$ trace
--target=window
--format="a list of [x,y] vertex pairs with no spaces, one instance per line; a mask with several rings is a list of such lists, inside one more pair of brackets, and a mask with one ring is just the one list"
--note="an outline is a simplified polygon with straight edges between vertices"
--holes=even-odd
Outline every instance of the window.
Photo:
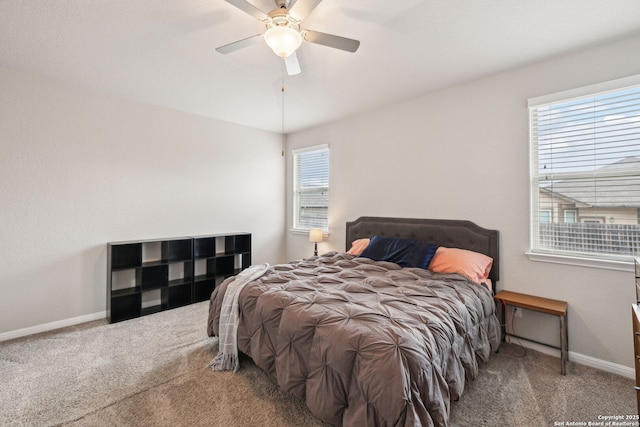
[[294,229],[307,230],[314,228],[320,228],[328,233],[328,203],[329,181],[329,146],[323,145],[293,151],[294,198],[293,207]]
[[577,211],[575,210],[572,209],[568,210],[564,210],[564,222],[567,223],[576,223],[577,221]]
[[640,256],[640,227],[638,219],[640,215],[640,75],[566,93],[530,100],[531,186],[531,252],[621,260],[620,256]]

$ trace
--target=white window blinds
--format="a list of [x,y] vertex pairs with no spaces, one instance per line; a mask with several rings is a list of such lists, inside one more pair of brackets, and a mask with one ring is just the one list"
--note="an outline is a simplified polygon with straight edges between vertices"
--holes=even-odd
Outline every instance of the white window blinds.
[[328,233],[329,153],[329,147],[324,145],[293,151],[294,189],[294,201],[293,206],[294,228],[305,230],[313,228],[320,228]]
[[640,83],[617,89],[610,89],[593,94],[545,102],[530,100],[530,125],[532,194],[531,231],[532,251],[575,254],[604,258],[620,255],[640,255],[640,228],[639,224],[640,194]]

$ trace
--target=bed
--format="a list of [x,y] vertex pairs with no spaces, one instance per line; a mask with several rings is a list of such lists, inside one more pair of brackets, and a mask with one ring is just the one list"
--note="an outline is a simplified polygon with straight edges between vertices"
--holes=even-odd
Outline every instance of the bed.
[[[270,374],[281,389],[302,398],[315,416],[334,425],[356,426],[447,426],[451,402],[460,398],[466,383],[476,377],[479,364],[486,361],[499,344],[500,332],[491,290],[499,278],[498,231],[481,228],[470,221],[368,217],[362,217],[346,224],[346,251],[329,253],[303,260],[271,266],[263,276],[247,284],[239,294],[238,350],[252,358],[256,364]],[[431,271],[424,267],[434,265],[442,246],[491,260],[481,278],[457,270]],[[431,251],[434,255],[423,268],[369,256],[381,243],[411,242],[411,254],[420,252],[419,262],[426,262],[422,254]],[[209,336],[217,336],[222,302],[226,289],[233,278],[229,278],[212,292],[207,329]],[[371,239],[360,256],[349,254],[353,242]]]

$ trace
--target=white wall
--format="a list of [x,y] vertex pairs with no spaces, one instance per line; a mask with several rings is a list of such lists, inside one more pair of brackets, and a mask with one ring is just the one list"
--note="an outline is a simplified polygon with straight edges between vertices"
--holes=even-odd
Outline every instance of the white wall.
[[[320,244],[319,251],[343,250],[345,245],[344,223],[363,215],[432,218],[469,219],[482,226],[501,231],[501,278],[498,288],[564,300],[569,302],[569,348],[573,357],[592,358],[624,368],[633,366],[633,345],[630,312],[630,305],[635,299],[632,273],[529,261],[524,252],[529,248],[529,158],[527,98],[538,96],[640,73],[640,37],[635,37],[463,84],[356,117],[290,135],[287,150],[322,143],[330,144],[330,239]],[[517,322],[517,333],[552,344],[559,345],[558,321],[556,317],[526,311]],[[287,259],[309,256],[310,244],[304,236],[287,233]],[[289,183],[287,190],[287,225],[291,226],[291,188]]]
[[62,324],[69,319],[103,315],[106,308],[106,242],[113,241],[244,231],[253,233],[253,262],[280,262],[284,252],[284,165],[280,135],[110,97],[5,68],[0,68],[0,239],[0,335],[48,324]]

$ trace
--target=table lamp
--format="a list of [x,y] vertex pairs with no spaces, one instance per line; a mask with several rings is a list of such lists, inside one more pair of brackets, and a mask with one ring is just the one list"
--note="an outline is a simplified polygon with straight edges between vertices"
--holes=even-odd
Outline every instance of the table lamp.
[[309,230],[309,240],[310,242],[314,242],[314,256],[318,255],[317,247],[317,243],[322,241],[323,239],[323,233],[322,229],[318,228],[314,228]]

